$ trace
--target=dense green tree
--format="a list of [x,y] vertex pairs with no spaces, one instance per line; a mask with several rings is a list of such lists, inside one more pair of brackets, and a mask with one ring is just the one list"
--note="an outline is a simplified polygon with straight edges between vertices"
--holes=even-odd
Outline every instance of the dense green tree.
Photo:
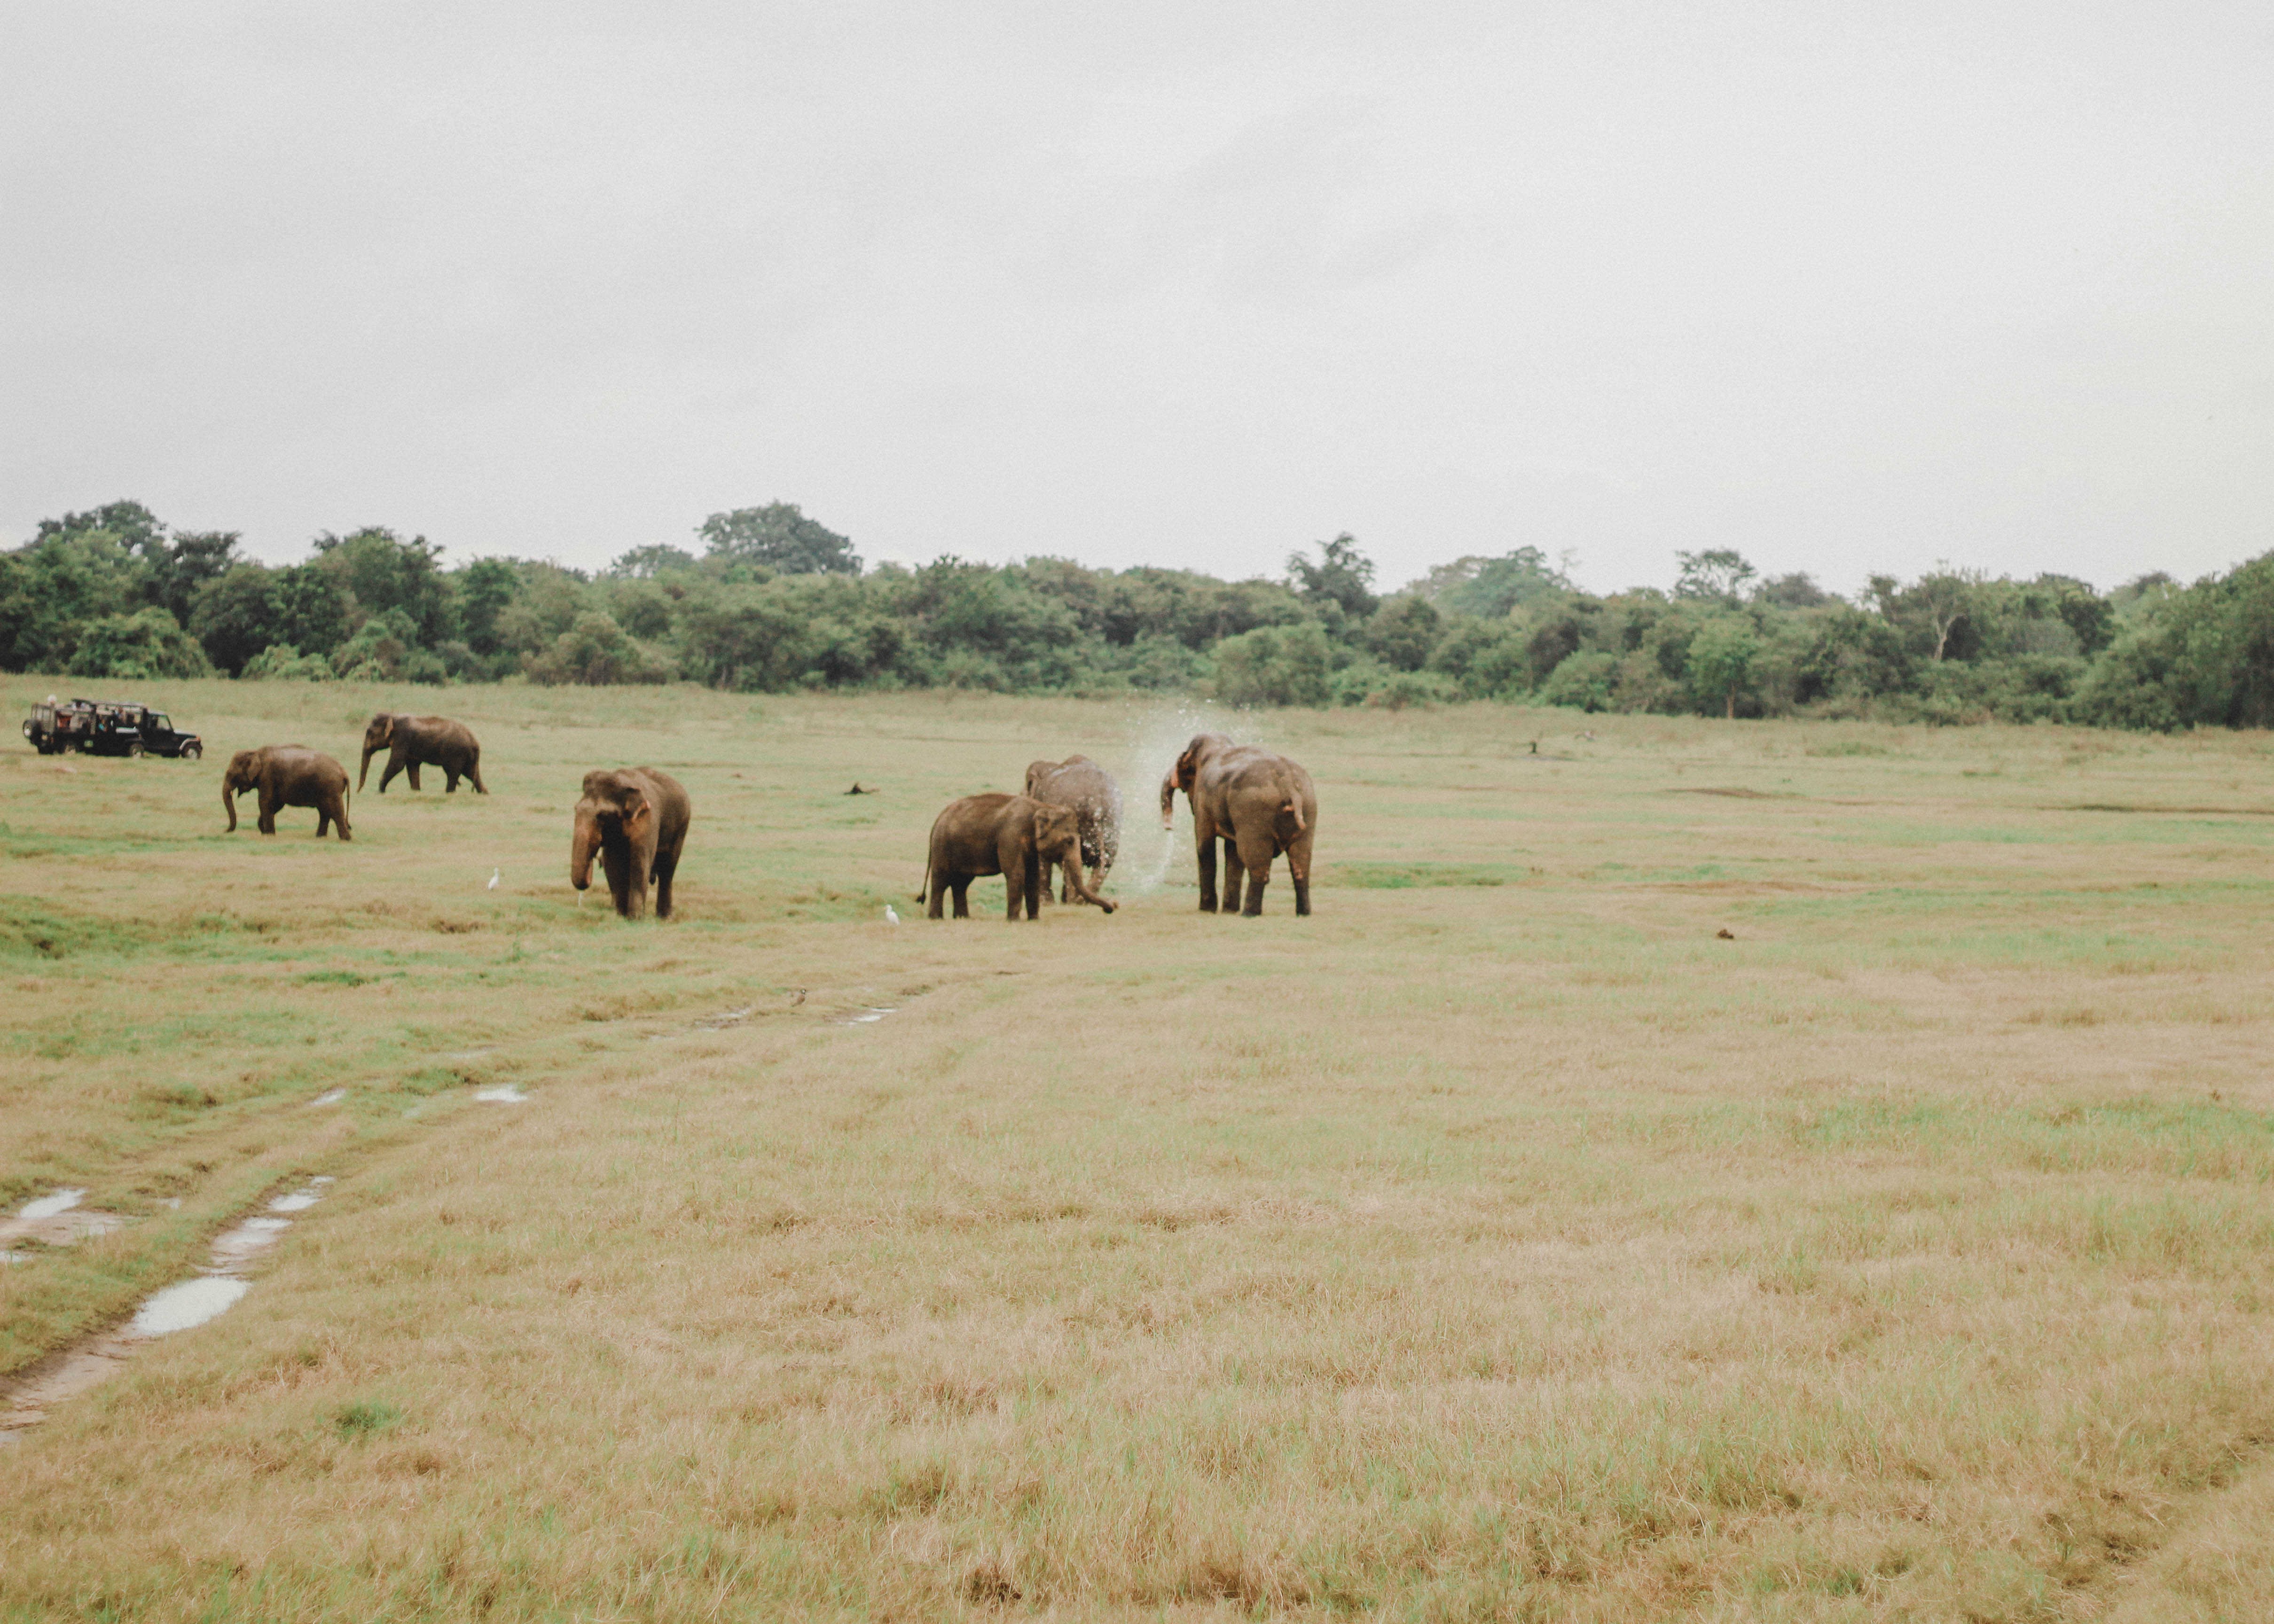
[[1444,612],[1490,619],[1502,618],[1520,605],[1557,598],[1571,591],[1571,584],[1537,546],[1524,546],[1499,557],[1469,555],[1434,568],[1408,590],[1432,601]]
[[274,572],[257,563],[239,562],[220,577],[203,583],[197,590],[187,624],[213,665],[232,676],[240,674],[248,663],[275,643],[283,642]]
[[150,605],[130,614],[112,614],[93,620],[78,640],[66,668],[71,675],[122,680],[145,680],[200,677],[212,674],[213,668],[198,644],[166,609]]
[[1740,697],[1751,688],[1763,645],[1753,622],[1741,614],[1720,614],[1703,621],[1689,639],[1685,654],[1687,675],[1691,692],[1701,710],[1719,707],[1726,718],[1736,718]]
[[698,568],[698,560],[683,549],[659,544],[650,544],[627,551],[612,562],[606,573],[613,577],[632,580],[651,579],[662,575],[694,573]]
[[420,537],[405,541],[387,527],[367,526],[343,537],[326,532],[314,540],[315,563],[329,573],[347,592],[358,614],[371,618],[398,611],[407,620],[412,640],[430,645],[454,635],[452,592],[440,568],[441,549]]
[[1289,555],[1286,563],[1289,580],[1301,597],[1311,601],[1335,604],[1348,620],[1362,621],[1371,617],[1379,601],[1370,590],[1375,565],[1359,552],[1354,537],[1344,531],[1330,541],[1319,544],[1320,557],[1315,562],[1299,551]]
[[1393,670],[1412,673],[1426,668],[1443,632],[1444,618],[1426,598],[1403,595],[1389,599],[1375,613],[1367,630],[1367,646],[1382,664]]
[[1747,584],[1756,575],[1755,568],[1733,549],[1710,549],[1698,552],[1676,552],[1678,575],[1672,595],[1678,598],[1704,600],[1735,605],[1743,598]]
[[789,575],[824,573],[859,574],[862,565],[848,539],[803,515],[797,504],[777,501],[762,507],[742,508],[711,515],[697,530],[712,558],[729,565],[761,566],[775,573]]
[[498,616],[511,605],[521,588],[521,575],[512,560],[493,558],[475,560],[456,575],[456,584],[458,624],[464,641],[477,653],[486,656],[499,652]]

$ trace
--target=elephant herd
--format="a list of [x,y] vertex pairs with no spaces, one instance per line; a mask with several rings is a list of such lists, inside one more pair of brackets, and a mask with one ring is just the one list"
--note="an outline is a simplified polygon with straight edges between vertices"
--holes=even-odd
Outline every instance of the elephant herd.
[[[580,892],[588,888],[593,857],[599,856],[617,913],[628,918],[644,913],[652,883],[657,917],[668,917],[672,907],[672,882],[690,819],[690,800],[678,781],[651,767],[589,772],[574,811],[570,871],[571,884]],[[318,839],[335,827],[342,842],[352,838],[348,814],[349,777],[338,759],[300,745],[274,745],[237,753],[224,770],[222,795],[230,832],[238,827],[235,799],[239,793],[258,794],[260,832],[275,834],[275,814],[284,808],[310,808],[318,811]],[[445,793],[455,793],[462,778],[479,793],[487,793],[479,771],[480,743],[466,725],[449,718],[380,712],[367,725],[356,792],[365,789],[373,756],[383,748],[390,752],[378,790],[382,794],[398,774],[406,774],[411,789],[419,790],[421,766],[438,766],[446,776]]]
[[[1117,906],[1099,892],[1118,856],[1122,804],[1118,785],[1097,762],[1078,756],[1028,766],[1022,793],[965,796],[945,808],[931,825],[924,888],[916,898],[938,920],[952,895],[955,918],[968,918],[968,889],[976,877],[1003,876],[1008,920],[1035,919],[1057,874],[1059,901],[1092,903],[1110,915]],[[1298,916],[1310,914],[1309,881],[1318,803],[1310,774],[1287,756],[1209,733],[1193,737],[1163,777],[1159,795],[1163,830],[1172,827],[1174,795],[1185,792],[1194,819],[1201,911],[1260,915],[1273,861],[1285,855]],[[673,882],[692,816],[687,790],[667,774],[645,767],[588,772],[573,814],[570,882],[582,893],[598,855],[617,913],[629,919],[644,914],[652,885],[656,916],[671,915]],[[275,835],[276,812],[294,807],[317,810],[319,839],[335,825],[340,840],[350,840],[348,773],[334,756],[300,745],[274,745],[237,753],[223,771],[222,799],[231,832],[237,829],[236,795],[257,794],[260,832]],[[358,792],[366,786],[373,755],[388,749],[379,793],[400,773],[418,790],[421,766],[439,766],[452,793],[463,778],[483,794],[478,741],[463,724],[447,718],[380,712],[366,726]],[[1226,869],[1221,899],[1216,883],[1219,841]]]
[[[1097,893],[1118,853],[1121,804],[1118,788],[1102,766],[1078,755],[1061,763],[1036,762],[1028,766],[1023,793],[970,795],[949,804],[931,828],[925,888],[915,898],[937,920],[951,892],[955,918],[968,917],[968,890],[972,879],[1000,873],[1005,879],[1007,919],[1036,918],[1054,867],[1064,869],[1059,901],[1083,900],[1112,914],[1115,906]],[[1193,737],[1163,778],[1159,801],[1163,830],[1172,827],[1175,794],[1185,792],[1194,819],[1201,911],[1260,915],[1272,862],[1285,855],[1299,917],[1309,915],[1311,861],[1317,813],[1316,792],[1307,771],[1288,757],[1210,733]],[[1220,905],[1216,870],[1220,841],[1227,870]]]

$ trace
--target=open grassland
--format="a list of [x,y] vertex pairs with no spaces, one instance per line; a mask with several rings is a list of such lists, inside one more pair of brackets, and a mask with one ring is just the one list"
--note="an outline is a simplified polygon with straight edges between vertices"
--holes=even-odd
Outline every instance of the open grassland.
[[[163,1341],[0,1454],[0,1618],[184,1620],[1380,1616],[1393,1619],[2252,1619],[2274,1613],[2274,1071],[2270,1063],[2274,755],[2266,739],[1590,718],[1493,708],[1234,718],[1311,767],[1321,798],[1315,917],[1296,921],[1283,875],[1260,921],[1197,915],[1188,840],[1166,846],[1147,808],[1189,718],[1133,705],[927,695],[752,700],[693,691],[380,690],[205,683],[150,689],[209,745],[202,764],[0,756],[0,1204],[72,1184],[132,1224],[0,1271],[0,1372],[22,1371],[117,1320],[262,1195],[312,1173],[337,1176],[223,1319]],[[986,881],[968,924],[929,924],[911,901],[937,807],[1080,748],[1119,768],[1132,809],[1113,918],[1061,906],[1013,929]],[[223,837],[218,769],[230,749],[292,739],[343,758],[377,704],[456,712],[481,733],[491,794],[359,796],[352,845],[314,841],[311,811]],[[566,887],[569,807],[588,766],[667,769],[696,805],[673,922],[627,925]],[[49,682],[9,680],[11,715]]]

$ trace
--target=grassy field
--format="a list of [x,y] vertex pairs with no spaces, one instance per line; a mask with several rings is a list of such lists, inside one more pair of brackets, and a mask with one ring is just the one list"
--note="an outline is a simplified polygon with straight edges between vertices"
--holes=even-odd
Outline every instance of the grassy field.
[[[147,690],[209,741],[203,763],[0,756],[0,1207],[73,1185],[127,1227],[0,1270],[0,1376],[113,1327],[266,1194],[333,1175],[222,1319],[149,1344],[122,1373],[0,1449],[0,1619],[1125,1618],[2181,1620],[2274,1616],[2274,748],[2266,739],[1590,718],[1492,708],[1228,718],[1310,767],[1321,801],[1314,918],[1297,921],[1283,874],[1260,921],[1197,914],[1190,846],[1147,816],[1161,771],[1200,718],[1166,707],[947,696],[755,698],[671,691],[404,690],[200,683]],[[1078,906],[1006,928],[997,881],[975,888],[973,921],[929,924],[912,902],[936,808],[1080,748],[1116,767],[1133,808],[1111,919]],[[314,841],[312,811],[222,835],[221,759],[259,741],[352,750],[378,705],[446,709],[481,733],[491,794],[359,796],[351,844]],[[566,884],[569,809],[587,768],[656,764],[686,782],[696,808],[672,922],[626,924]],[[10,718],[51,681],[5,679]]]

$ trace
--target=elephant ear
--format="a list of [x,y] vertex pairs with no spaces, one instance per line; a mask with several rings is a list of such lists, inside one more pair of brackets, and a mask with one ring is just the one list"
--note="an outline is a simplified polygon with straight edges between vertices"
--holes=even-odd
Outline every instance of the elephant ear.
[[651,801],[642,793],[626,806],[621,814],[622,827],[627,837],[637,838],[644,821],[652,812]]

